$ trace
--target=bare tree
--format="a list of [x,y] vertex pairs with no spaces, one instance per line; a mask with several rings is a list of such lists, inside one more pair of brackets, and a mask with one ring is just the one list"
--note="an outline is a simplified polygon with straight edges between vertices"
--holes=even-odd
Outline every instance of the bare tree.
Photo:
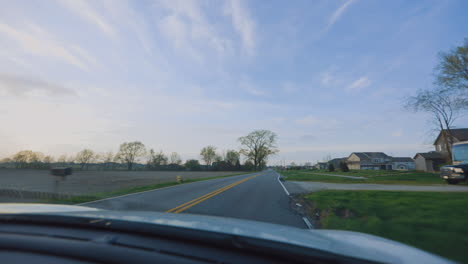
[[166,155],[164,154],[162,150],[158,153],[157,153],[152,149],[150,149],[149,154],[148,162],[147,163],[149,168],[156,168],[157,166],[166,165],[167,165],[168,159]]
[[205,147],[201,150],[200,155],[201,156],[203,161],[205,161],[206,165],[212,165],[212,164],[216,157],[216,147],[212,146],[208,146],[206,147]]
[[67,162],[67,156],[66,154],[62,154],[57,160],[57,161],[61,166],[65,166],[65,165]]
[[40,152],[36,152],[29,150],[22,150],[24,151],[20,151],[12,156],[11,160],[15,163],[15,167],[18,168],[37,168],[41,167],[42,164],[45,156],[44,154]]
[[89,163],[93,162],[95,158],[95,152],[89,149],[85,149],[76,154],[76,161],[81,164],[81,169],[83,169],[86,165],[86,169],[88,169],[89,165]]
[[225,155],[225,160],[229,165],[233,167],[239,162],[240,158],[240,153],[234,150],[227,150],[226,154]]
[[174,164],[181,165],[182,163],[182,161],[180,155],[176,152],[172,152],[170,156],[170,164]]
[[256,130],[243,137],[240,137],[239,140],[243,147],[240,151],[241,154],[245,155],[248,159],[252,161],[254,165],[254,169],[257,170],[266,165],[267,160],[269,156],[274,154],[278,152],[276,144],[277,135],[273,132],[268,130]]
[[437,90],[420,90],[416,95],[408,98],[405,104],[405,108],[415,111],[419,112],[419,111],[431,114],[432,121],[437,129],[443,136],[445,147],[448,153],[447,158],[451,162],[452,156],[451,147],[453,143],[453,138],[451,130],[455,121],[463,108],[464,100],[449,92],[445,92]]
[[71,155],[69,156],[68,157],[66,162],[70,164],[73,164],[76,160],[76,156]]
[[330,154],[328,154],[323,158],[323,162],[329,162],[332,158]]
[[108,169],[110,168],[112,163],[114,159],[114,155],[113,152],[110,151],[102,154],[102,158],[105,168]]
[[49,165],[54,162],[54,158],[52,156],[48,155],[46,155],[43,159],[43,163],[47,165]]
[[18,152],[12,156],[12,160],[14,163],[16,168],[22,168],[26,167],[26,166],[29,161],[30,154],[33,152],[30,150],[24,150]]
[[127,169],[131,171],[138,158],[143,156],[146,154],[146,150],[144,144],[138,141],[133,141],[135,142],[125,142],[120,145],[119,151],[118,155],[120,160],[127,164]]

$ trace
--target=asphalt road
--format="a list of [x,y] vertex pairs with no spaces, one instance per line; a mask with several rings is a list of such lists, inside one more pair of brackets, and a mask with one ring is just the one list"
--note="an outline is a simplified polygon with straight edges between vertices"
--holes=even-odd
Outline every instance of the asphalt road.
[[161,211],[171,213],[183,213],[198,214],[236,218],[279,224],[303,228],[307,228],[301,216],[291,209],[289,197],[278,180],[278,174],[272,170],[256,173],[197,182],[117,197],[81,204],[85,206],[111,210]]

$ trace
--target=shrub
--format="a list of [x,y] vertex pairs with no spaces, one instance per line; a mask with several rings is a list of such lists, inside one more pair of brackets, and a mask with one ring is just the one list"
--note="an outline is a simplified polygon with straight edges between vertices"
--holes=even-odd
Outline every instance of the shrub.
[[340,162],[340,169],[344,172],[349,172],[349,169],[347,164],[345,163],[347,162],[342,162],[344,161]]

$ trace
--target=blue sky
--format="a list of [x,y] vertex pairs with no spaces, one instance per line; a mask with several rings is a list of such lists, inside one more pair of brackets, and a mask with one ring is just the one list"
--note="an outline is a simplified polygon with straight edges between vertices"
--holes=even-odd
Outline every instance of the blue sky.
[[[220,151],[240,148],[236,139],[255,129],[270,129],[278,134],[280,153],[271,159],[272,164],[283,162],[314,162],[328,155],[345,156],[354,151],[382,151],[392,155],[412,156],[417,152],[430,150],[433,136],[426,114],[408,112],[401,108],[402,98],[420,89],[431,87],[438,53],[459,45],[468,34],[467,1],[380,1],[362,0],[322,1],[174,1],[81,1],[69,0],[46,1],[4,1],[0,10],[0,117],[3,125],[0,131],[0,156],[8,156],[22,149],[31,149],[54,155],[74,153],[86,147],[101,152],[116,151],[120,142],[139,140],[149,147],[167,152],[178,151],[184,159],[198,157],[199,150],[206,145],[216,145]],[[468,124],[466,116],[457,121],[458,128]]]

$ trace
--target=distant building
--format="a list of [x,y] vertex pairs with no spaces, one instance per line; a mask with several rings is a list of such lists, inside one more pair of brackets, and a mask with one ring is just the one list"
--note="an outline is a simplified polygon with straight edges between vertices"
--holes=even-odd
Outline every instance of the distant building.
[[[436,152],[448,153],[446,144],[446,139],[448,136],[448,131],[446,130],[442,130],[437,137],[434,143],[435,148]],[[463,141],[468,141],[468,128],[463,128],[457,129],[453,128],[455,129],[450,129],[450,134],[452,135],[451,144]]]
[[392,169],[395,170],[414,170],[415,168],[415,161],[410,157],[392,157],[391,160]]
[[328,164],[333,164],[334,168],[340,168],[340,163],[342,162],[346,162],[346,158],[337,158],[333,159],[329,161],[328,160]]
[[315,165],[314,166],[315,169],[323,170],[328,168],[328,163],[326,162],[319,162]]
[[384,153],[382,152],[353,152],[347,159],[348,168],[351,170],[391,170],[392,166],[391,162],[392,158]]
[[416,170],[433,172],[438,171],[441,165],[446,164],[449,160],[449,152],[446,147],[449,147],[451,151],[451,145],[447,143],[447,139],[451,138],[449,143],[455,143],[463,141],[468,141],[468,128],[454,128],[450,129],[450,133],[451,137],[450,138],[447,130],[442,130],[438,135],[434,142],[435,151],[428,152],[424,153],[417,153],[414,157]]
[[422,153],[418,153],[414,156],[415,164],[415,168],[416,170],[432,172],[438,171],[441,165],[447,162],[447,157],[445,153],[441,152],[431,151],[433,152]]

